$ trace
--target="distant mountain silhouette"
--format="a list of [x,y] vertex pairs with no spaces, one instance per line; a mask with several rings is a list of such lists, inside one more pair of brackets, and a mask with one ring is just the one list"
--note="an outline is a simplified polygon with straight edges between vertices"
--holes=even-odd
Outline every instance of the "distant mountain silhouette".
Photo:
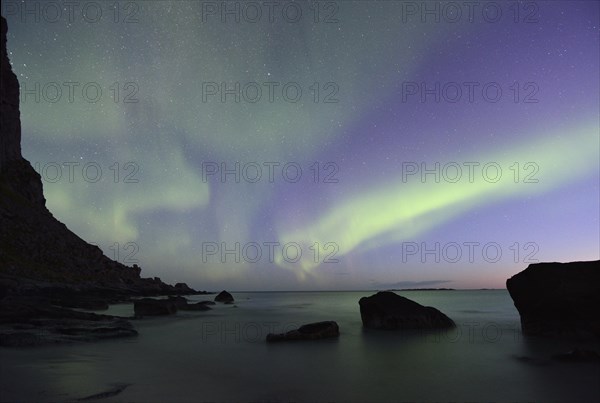
[[455,291],[455,289],[453,288],[403,288],[401,289],[392,289],[388,291]]

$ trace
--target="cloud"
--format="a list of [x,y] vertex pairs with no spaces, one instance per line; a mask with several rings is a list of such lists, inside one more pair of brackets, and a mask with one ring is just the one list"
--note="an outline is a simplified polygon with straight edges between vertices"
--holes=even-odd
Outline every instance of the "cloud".
[[426,288],[431,287],[442,284],[451,283],[451,280],[428,280],[424,281],[402,281],[394,283],[378,283],[376,282],[372,284],[379,289],[387,289],[410,288]]

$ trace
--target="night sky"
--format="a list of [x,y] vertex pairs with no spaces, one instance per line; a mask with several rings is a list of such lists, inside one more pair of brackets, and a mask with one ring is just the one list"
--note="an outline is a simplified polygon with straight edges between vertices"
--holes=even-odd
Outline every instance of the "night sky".
[[506,279],[533,262],[599,259],[599,129],[599,3],[594,1],[474,2],[472,10],[462,2],[339,1],[335,2],[267,2],[131,1],[111,2],[77,1],[70,11],[64,2],[5,1],[1,13],[8,19],[8,53],[20,83],[23,154],[42,175],[49,210],[84,240],[98,244],[109,257],[142,267],[144,276],[158,276],[169,283],[183,281],[198,289],[263,290],[379,289],[398,287],[502,288]]

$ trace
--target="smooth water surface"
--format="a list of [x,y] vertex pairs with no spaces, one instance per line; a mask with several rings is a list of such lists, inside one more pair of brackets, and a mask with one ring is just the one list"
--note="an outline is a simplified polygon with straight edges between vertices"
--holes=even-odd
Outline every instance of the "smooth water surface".
[[[600,365],[593,363],[564,363],[552,359],[552,355],[568,351],[574,347],[573,343],[526,338],[521,335],[518,314],[506,290],[484,290],[480,291],[406,291],[398,293],[425,305],[434,306],[456,321],[457,329],[439,332],[398,332],[362,330],[358,300],[372,292],[233,293],[237,305],[218,305],[210,312],[181,312],[173,317],[152,318],[133,321],[140,334],[137,338],[26,349],[0,349],[0,396],[1,400],[53,401],[73,400],[108,390],[117,384],[130,384],[124,391],[102,401],[405,401],[491,400],[510,401],[594,401],[600,396]],[[267,333],[287,331],[303,324],[323,320],[336,320],[342,333],[337,340],[268,344],[264,341]],[[111,306],[109,314],[132,315],[132,304]],[[213,296],[194,296],[191,300],[203,300]]]

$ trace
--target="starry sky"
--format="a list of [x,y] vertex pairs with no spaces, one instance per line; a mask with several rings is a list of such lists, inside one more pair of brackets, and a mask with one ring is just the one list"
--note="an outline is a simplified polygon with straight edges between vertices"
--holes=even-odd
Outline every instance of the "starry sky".
[[599,259],[599,140],[599,2],[589,1],[475,2],[472,9],[462,3],[381,1],[261,2],[142,1],[76,2],[71,10],[63,2],[5,1],[1,13],[8,19],[8,55],[21,84],[22,152],[42,176],[48,206],[52,213],[86,241],[98,244],[109,257],[142,267],[144,276],[158,276],[168,282],[185,282],[198,289],[261,290],[330,290],[437,287],[464,288],[504,288],[506,279],[534,262]]

